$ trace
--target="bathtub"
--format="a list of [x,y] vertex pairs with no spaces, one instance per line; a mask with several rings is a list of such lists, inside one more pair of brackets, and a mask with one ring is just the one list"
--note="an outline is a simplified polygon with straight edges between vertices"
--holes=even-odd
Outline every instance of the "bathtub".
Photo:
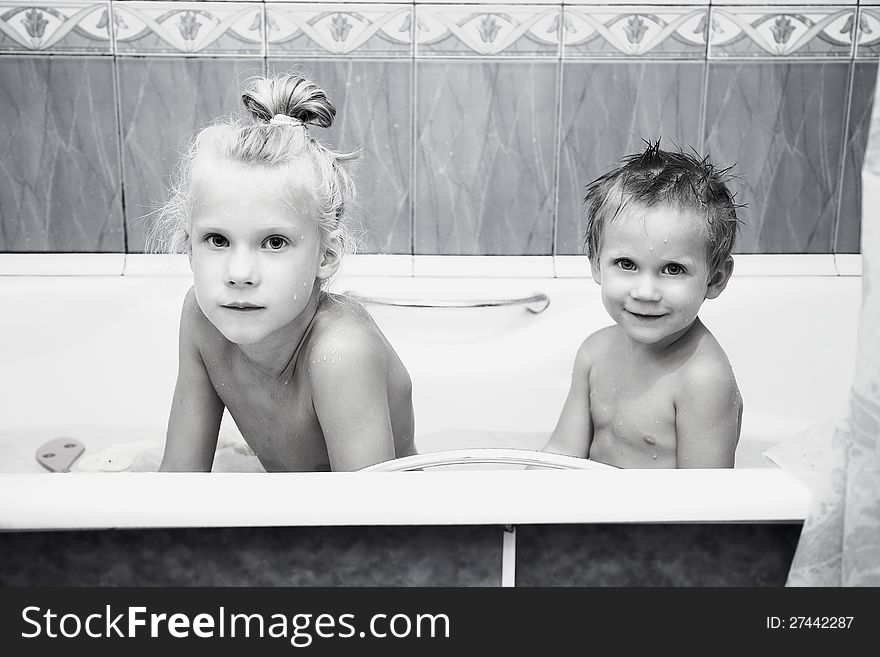
[[[450,467],[424,472],[261,474],[235,444],[235,426],[227,416],[222,427],[233,448],[209,475],[124,471],[160,453],[176,374],[177,314],[192,277],[181,259],[109,254],[58,256],[4,255],[0,264],[0,302],[3,306],[0,450],[0,548],[7,557],[0,571],[0,582],[11,584],[59,583],[124,584],[202,583],[325,583],[493,585],[697,583],[726,585],[782,583],[812,496],[807,480],[767,456],[787,444],[808,469],[821,457],[821,440],[811,440],[800,456],[796,449],[810,432],[828,436],[846,400],[854,368],[860,285],[857,256],[738,256],[735,275],[724,294],[704,305],[701,316],[728,353],[744,399],[743,428],[734,470],[522,471],[520,467]],[[331,287],[362,299],[409,369],[413,381],[418,451],[441,455],[452,450],[535,450],[547,440],[567,392],[573,355],[585,335],[609,323],[583,258],[485,258],[365,256],[350,259]],[[78,462],[91,465],[69,474],[50,473],[34,459],[38,446],[58,436],[74,439],[86,447]],[[340,558],[323,580],[311,562],[315,551]],[[390,550],[402,560],[367,572],[351,564],[373,562]],[[35,567],[28,558],[36,551],[50,554],[56,568]],[[283,573],[270,566],[282,544],[290,563]],[[119,566],[108,572],[96,549]],[[148,559],[159,559],[164,567],[142,567]],[[231,557],[244,549],[252,558]],[[659,551],[668,554],[658,570]]]

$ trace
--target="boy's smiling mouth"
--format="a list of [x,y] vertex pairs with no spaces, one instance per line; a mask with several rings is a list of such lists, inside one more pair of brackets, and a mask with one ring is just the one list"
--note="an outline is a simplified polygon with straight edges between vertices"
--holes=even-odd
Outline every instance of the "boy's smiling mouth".
[[667,313],[654,314],[640,313],[626,309],[623,310],[633,316],[640,319],[649,320],[654,320],[663,317]]

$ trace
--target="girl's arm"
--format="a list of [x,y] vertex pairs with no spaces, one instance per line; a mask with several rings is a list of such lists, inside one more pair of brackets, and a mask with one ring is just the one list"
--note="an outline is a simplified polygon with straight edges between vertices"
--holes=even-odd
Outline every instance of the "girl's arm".
[[543,449],[544,451],[583,458],[588,458],[592,439],[593,429],[590,411],[589,376],[591,361],[589,339],[582,344],[575,358],[570,389],[556,426],[550,439]]
[[325,345],[315,344],[310,359],[313,403],[326,443],[332,471],[351,471],[395,458],[394,444],[388,399],[387,366],[384,344],[369,336],[348,334],[345,344]]
[[159,471],[211,471],[224,405],[214,390],[198,349],[196,338],[198,317],[200,313],[192,288],[185,298],[181,315],[179,338],[179,370],[174,392],[163,457]]

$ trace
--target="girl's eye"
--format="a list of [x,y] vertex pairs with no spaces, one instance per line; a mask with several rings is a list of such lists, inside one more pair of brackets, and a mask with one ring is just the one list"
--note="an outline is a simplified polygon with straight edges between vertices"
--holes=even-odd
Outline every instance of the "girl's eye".
[[216,248],[220,248],[224,247],[228,245],[228,241],[222,235],[216,234],[210,234],[205,237],[205,241],[211,246]]
[[666,273],[672,276],[678,276],[683,274],[687,271],[685,269],[682,265],[675,263],[668,263],[665,268],[665,273]]
[[623,258],[618,260],[616,264],[620,268],[625,271],[634,271],[636,268],[635,263],[631,260],[627,258]]
[[288,240],[280,236],[273,236],[266,239],[264,243],[265,246],[272,250],[279,250],[283,248],[288,245]]

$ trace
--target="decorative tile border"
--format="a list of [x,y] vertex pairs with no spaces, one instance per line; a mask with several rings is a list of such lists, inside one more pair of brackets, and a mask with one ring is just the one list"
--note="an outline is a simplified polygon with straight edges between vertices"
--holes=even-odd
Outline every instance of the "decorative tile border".
[[708,6],[669,6],[661,7],[648,5],[609,7],[576,6],[566,5],[563,10],[564,58],[571,59],[590,57],[648,56],[652,58],[668,57],[702,59],[706,53],[706,36],[708,28]]
[[859,59],[877,59],[880,55],[880,6],[872,7],[867,7],[863,6],[859,8],[858,35],[855,57]]
[[855,26],[855,7],[790,6],[778,7],[711,7],[711,18],[709,54],[710,58],[751,57],[851,57],[853,50],[853,33]]
[[389,4],[298,4],[271,2],[266,4],[266,22],[267,48],[270,56],[364,56],[394,58],[410,58],[413,53],[413,6]]
[[416,51],[418,57],[455,57],[460,56],[558,58],[560,53],[561,5],[451,5],[416,5]]
[[250,55],[264,56],[263,37],[263,4],[259,2],[200,2],[118,1],[113,3],[117,54]]
[[103,53],[112,53],[110,29],[110,1],[99,2],[91,1],[74,2],[54,0],[35,2],[31,0],[7,0],[0,3],[0,52]]

